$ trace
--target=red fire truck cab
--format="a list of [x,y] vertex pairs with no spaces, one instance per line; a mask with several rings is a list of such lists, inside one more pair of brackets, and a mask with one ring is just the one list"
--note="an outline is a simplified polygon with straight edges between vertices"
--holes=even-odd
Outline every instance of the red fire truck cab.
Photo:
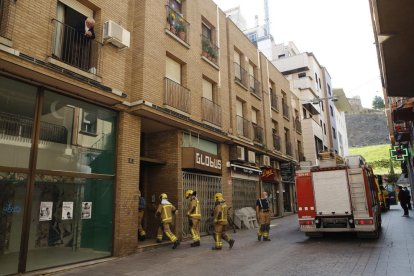
[[324,232],[355,232],[360,238],[378,238],[381,225],[381,217],[380,206],[378,196],[378,190],[372,170],[366,163],[362,156],[350,156],[345,158],[344,162],[338,163],[336,158],[332,158],[324,160],[319,160],[318,166],[312,166],[305,162],[301,163],[300,169],[296,173],[296,185],[298,209],[298,215],[300,230],[310,237],[321,237]]

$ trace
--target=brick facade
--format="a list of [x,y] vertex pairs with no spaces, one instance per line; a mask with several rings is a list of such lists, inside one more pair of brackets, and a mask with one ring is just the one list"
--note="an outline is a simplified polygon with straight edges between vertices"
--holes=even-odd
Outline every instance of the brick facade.
[[[207,140],[217,143],[222,160],[222,182],[224,194],[230,206],[232,201],[230,170],[226,167],[232,145],[240,145],[261,155],[266,154],[276,161],[295,161],[297,157],[286,155],[285,142],[282,138],[282,150],[276,151],[273,146],[272,121],[278,121],[281,137],[284,127],[290,131],[290,143],[294,146],[302,137],[294,133],[292,117],[286,118],[282,117],[282,106],[277,112],[270,107],[269,82],[275,83],[277,97],[282,98],[282,90],[286,95],[286,102],[290,106],[292,101],[289,83],[278,70],[274,67],[212,1],[183,1],[183,16],[191,24],[187,31],[188,45],[166,29],[166,0],[136,1],[129,0],[113,1],[78,0],[94,11],[96,40],[102,41],[103,23],[108,20],[116,21],[131,33],[131,48],[119,49],[111,44],[103,44],[99,60],[103,65],[99,76],[94,76],[90,73],[72,74],[80,71],[75,68],[50,66],[48,59],[52,55],[53,33],[52,19],[56,18],[57,0],[16,1],[16,17],[12,27],[13,35],[7,46],[0,43],[0,68],[4,73],[36,82],[66,94],[103,105],[119,111],[115,207],[114,255],[121,256],[135,252],[137,247],[137,199],[138,187],[142,189],[148,205],[148,215],[145,220],[149,235],[153,235],[158,223],[153,217],[152,198],[158,203],[159,194],[166,191],[171,201],[181,210],[183,205],[181,157],[182,133],[190,131]],[[167,56],[180,63],[182,70],[181,85],[191,91],[190,114],[182,114],[164,106],[166,65]],[[252,108],[258,111],[257,124],[263,128],[263,141],[260,145],[248,139],[238,137],[236,129],[236,98],[245,102],[244,112],[246,119],[252,121]],[[214,101],[221,109],[221,127],[204,122],[202,107],[203,88],[202,83],[203,77],[214,83]],[[259,98],[250,92],[250,88],[235,82],[234,51],[238,51],[242,57],[241,66],[247,70],[250,62],[254,67],[255,77],[260,83]],[[202,22],[212,27],[213,41],[219,48],[217,66],[202,57]],[[159,164],[149,164],[139,160],[142,156],[163,162]],[[177,216],[176,233],[180,235],[181,216]],[[154,122],[162,127],[157,129]]]

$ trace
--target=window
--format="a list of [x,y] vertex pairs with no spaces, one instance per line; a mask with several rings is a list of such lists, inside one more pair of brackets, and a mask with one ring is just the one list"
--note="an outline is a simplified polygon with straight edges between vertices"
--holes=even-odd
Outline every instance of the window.
[[316,72],[315,74],[315,80],[318,85],[318,76]]
[[306,73],[304,72],[298,74],[298,78],[302,78],[306,77]]
[[279,126],[277,121],[273,121],[273,132],[274,134],[278,134],[279,132]]
[[321,88],[321,81],[319,77],[319,88]]
[[331,88],[329,84],[327,84],[328,90],[329,97],[330,96],[332,96]]
[[96,135],[97,133],[97,117],[96,113],[87,111],[84,110],[83,113],[82,123],[81,127],[81,131],[87,134],[91,134]]
[[180,0],[169,0],[170,6],[173,9],[177,12],[181,14],[182,14],[182,1]]
[[303,115],[304,119],[307,118],[307,112],[305,108],[303,108],[302,112],[303,110]]
[[236,115],[242,117],[243,117],[243,102],[241,100],[237,99],[236,102]]
[[334,116],[333,108],[331,105],[330,107],[330,113],[333,118]]
[[324,110],[324,104],[325,103],[321,102],[321,108],[323,112]]
[[278,55],[278,57],[279,59],[285,57],[287,55],[283,54],[280,54],[282,55]]
[[214,102],[214,87],[213,83],[203,78],[203,97],[207,99],[212,102]]
[[257,125],[257,123],[258,111],[256,109],[252,109],[252,123],[256,125]]
[[333,126],[332,128],[333,138],[336,139],[336,130]]
[[326,125],[327,124],[323,123],[324,134],[326,135]]
[[166,59],[166,77],[171,80],[179,84],[181,84],[181,64],[179,63],[167,56]]
[[206,41],[212,42],[212,31],[210,27],[209,27],[204,23],[202,23],[202,33],[203,39],[208,40]]
[[321,128],[323,124],[322,121],[323,120],[320,120],[320,124]]
[[255,32],[251,32],[253,33],[248,33],[247,35],[248,39],[252,42],[257,42],[257,33]]

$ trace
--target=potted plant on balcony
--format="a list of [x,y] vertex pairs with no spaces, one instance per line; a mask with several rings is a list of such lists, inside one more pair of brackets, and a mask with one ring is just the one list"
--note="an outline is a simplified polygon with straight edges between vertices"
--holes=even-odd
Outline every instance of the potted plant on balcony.
[[167,17],[167,21],[169,25],[169,29],[172,33],[176,34],[176,30],[175,25],[176,15],[175,11],[171,10],[170,10],[168,15]]
[[180,18],[177,23],[176,30],[176,32],[181,40],[185,41],[186,39],[186,28],[184,20],[181,18]]
[[210,56],[212,61],[216,62],[217,60],[218,54],[217,49],[213,48],[215,47],[210,47],[210,49],[209,56]]
[[209,41],[205,38],[203,38],[202,41],[202,53],[204,57],[208,58],[209,55],[210,45]]

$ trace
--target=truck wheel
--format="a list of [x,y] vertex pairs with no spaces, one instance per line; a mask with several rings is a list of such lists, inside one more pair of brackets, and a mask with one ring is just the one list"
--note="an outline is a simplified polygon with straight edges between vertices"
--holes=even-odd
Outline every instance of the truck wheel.
[[323,233],[319,232],[309,232],[305,233],[306,236],[310,238],[321,238],[323,237]]

